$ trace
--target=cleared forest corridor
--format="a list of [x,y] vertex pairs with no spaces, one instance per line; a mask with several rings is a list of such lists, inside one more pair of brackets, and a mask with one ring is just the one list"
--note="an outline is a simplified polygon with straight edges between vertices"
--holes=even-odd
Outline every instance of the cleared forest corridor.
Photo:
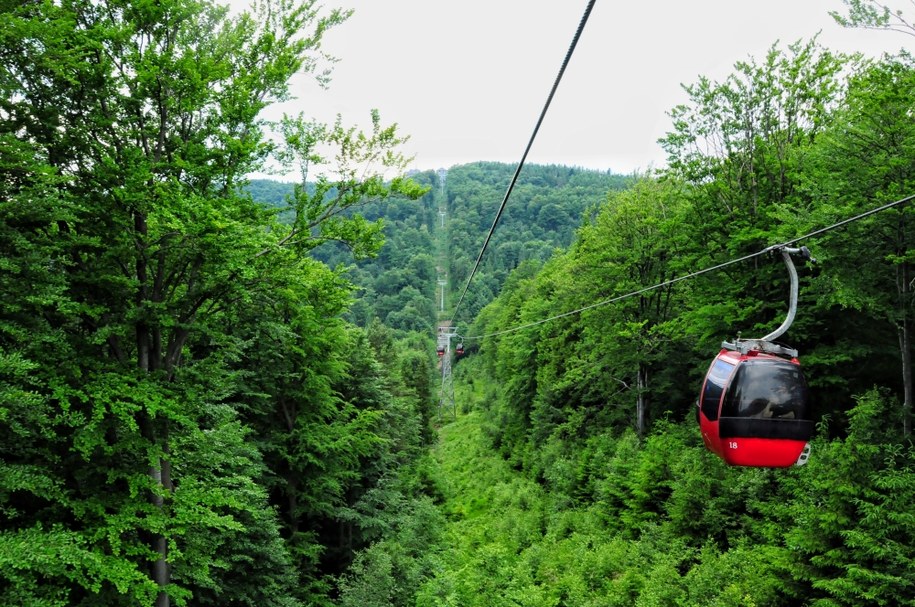
[[[434,575],[422,585],[415,604],[420,607],[454,605],[478,607],[515,606],[531,607],[702,604],[698,602],[673,603],[674,597],[689,598],[677,568],[684,564],[686,555],[699,556],[678,542],[666,546],[664,534],[650,523],[641,537],[619,533],[618,526],[608,519],[607,502],[576,503],[567,495],[547,492],[542,485],[527,478],[492,448],[485,431],[486,423],[478,402],[468,404],[475,409],[440,428],[440,441],[433,450],[438,488],[443,498],[439,508],[446,521],[432,559]],[[619,468],[619,456],[626,458],[638,448],[633,436],[622,439],[619,453],[603,462],[610,468]],[[704,604],[750,605],[745,595],[728,596],[728,590],[707,588],[709,600],[717,594],[726,600]],[[459,378],[457,390],[459,400],[470,397]],[[571,458],[564,464],[574,466]],[[631,463],[637,468],[637,457]]]
[[[416,558],[423,572],[412,605],[419,607],[465,606],[582,607],[786,606],[808,604],[801,597],[815,593],[821,584],[832,582],[824,575],[813,590],[804,579],[811,557],[838,528],[849,528],[866,546],[885,546],[900,555],[909,554],[908,541],[891,539],[894,527],[906,537],[911,508],[907,471],[891,466],[863,474],[849,467],[855,453],[879,454],[879,446],[838,440],[817,443],[817,457],[805,466],[787,470],[729,467],[702,448],[696,427],[659,420],[653,432],[640,440],[631,428],[620,433],[606,428],[583,440],[560,428],[552,436],[536,438],[540,445],[505,443],[506,419],[499,415],[498,390],[484,374],[481,356],[470,356],[454,366],[458,418],[441,426],[428,469],[436,498],[435,540]],[[882,404],[876,392],[860,400],[852,434],[864,432]],[[893,592],[905,592],[907,577],[900,575],[885,578]],[[864,516],[878,507],[888,513],[889,519]],[[857,551],[855,567],[874,558]],[[854,514],[855,519],[836,519],[836,513]],[[896,488],[877,495],[871,487]]]

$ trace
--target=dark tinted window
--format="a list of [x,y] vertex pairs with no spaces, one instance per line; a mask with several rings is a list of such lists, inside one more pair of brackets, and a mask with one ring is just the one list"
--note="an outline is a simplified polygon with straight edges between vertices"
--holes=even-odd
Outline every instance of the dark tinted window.
[[788,362],[765,360],[750,360],[744,362],[739,366],[726,394],[722,408],[722,417],[746,417],[784,419],[806,419],[807,388],[800,366]]
[[703,391],[700,405],[703,413],[709,420],[714,421],[718,419],[718,412],[721,396],[728,379],[734,369],[734,365],[723,360],[716,360],[711,367],[708,373]]

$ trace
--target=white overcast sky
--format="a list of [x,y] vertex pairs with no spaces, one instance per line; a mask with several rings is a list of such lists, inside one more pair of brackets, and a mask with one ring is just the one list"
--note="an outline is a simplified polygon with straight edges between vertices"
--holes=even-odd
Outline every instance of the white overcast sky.
[[[383,124],[397,123],[401,133],[411,136],[403,151],[416,157],[410,168],[435,169],[482,160],[516,163],[521,157],[587,5],[587,0],[328,0],[323,4],[356,10],[350,20],[326,33],[323,49],[338,59],[327,91],[310,82],[297,83],[293,91],[297,99],[282,109],[331,123],[339,112],[345,124],[368,126],[370,109],[379,109]],[[752,57],[761,61],[774,42],[784,45],[819,34],[822,45],[837,51],[861,51],[871,55],[913,47],[913,38],[898,33],[843,29],[827,13],[845,10],[841,0],[631,0],[627,2],[597,0],[526,163],[568,165],[625,173],[664,166],[665,155],[656,141],[670,129],[669,110],[687,99],[680,85],[695,82],[701,74],[720,81],[732,72],[734,63]]]

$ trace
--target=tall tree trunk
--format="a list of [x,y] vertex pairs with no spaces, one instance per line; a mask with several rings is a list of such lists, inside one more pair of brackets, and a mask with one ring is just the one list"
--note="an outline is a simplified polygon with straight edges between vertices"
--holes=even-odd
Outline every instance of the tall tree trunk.
[[[164,534],[153,535],[149,541],[152,549],[159,555],[151,567],[150,576],[160,589],[154,607],[170,607],[170,598],[165,589],[170,582],[170,568],[167,560],[168,554],[167,539]],[[164,457],[160,458],[158,465],[152,465],[148,467],[147,474],[157,489],[151,492],[149,498],[151,505],[162,510],[165,506],[164,494],[173,488],[167,450]],[[168,430],[167,426],[160,428],[161,432],[157,432],[156,423],[145,410],[138,413],[138,421],[142,436],[148,441],[168,444]]]
[[[160,589],[155,602],[155,607],[170,607],[170,598],[165,589],[170,581],[170,571],[167,560],[168,554],[167,538],[163,535],[156,535],[152,541],[152,547],[159,556],[152,566],[152,578]],[[149,470],[149,476],[161,488],[164,484],[162,459],[159,467],[151,466]],[[162,495],[153,493],[151,500],[154,506],[160,509],[164,508],[164,500]]]
[[904,316],[898,328],[898,332],[902,364],[903,383],[904,391],[903,414],[903,433],[904,437],[908,437],[911,432],[911,420],[913,397],[913,379],[912,370],[910,325],[908,318]]
[[[137,238],[136,274],[138,285],[136,304],[138,309],[144,306],[150,298],[148,267],[145,246],[145,242],[148,235],[148,225],[144,213],[135,212],[134,217],[134,227]],[[161,343],[154,344],[153,336],[161,340],[161,332],[152,331],[147,323],[142,319],[136,323],[137,366],[142,371],[148,373],[159,368],[161,364]],[[170,569],[168,565],[168,552],[167,539],[164,534],[158,534],[151,541],[151,547],[159,555],[152,567],[151,577],[160,589],[154,607],[170,607],[170,599],[166,589],[170,582]],[[170,467],[167,457],[162,457],[158,466],[149,466],[148,474],[156,491],[151,492],[150,499],[153,506],[161,511],[164,507],[164,492],[171,488]],[[161,433],[156,431],[156,424],[145,411],[142,415],[146,423],[142,427],[146,439],[155,443],[161,442],[164,453],[168,454],[168,438],[167,425]]]
[[648,372],[647,368],[644,364],[640,363],[637,372],[637,411],[636,424],[638,436],[643,437],[646,431],[647,408],[648,408],[647,396]]
[[[897,324],[897,329],[902,366],[904,395],[903,410],[903,437],[909,437],[911,430],[911,418],[914,388],[913,383],[911,352],[910,317],[909,311],[912,295],[912,287],[909,277],[908,262],[903,261],[896,266],[896,277],[898,297],[899,317]],[[900,213],[898,229],[900,241],[905,242],[905,219],[904,214]],[[907,254],[906,247],[897,247],[897,254],[903,257]]]

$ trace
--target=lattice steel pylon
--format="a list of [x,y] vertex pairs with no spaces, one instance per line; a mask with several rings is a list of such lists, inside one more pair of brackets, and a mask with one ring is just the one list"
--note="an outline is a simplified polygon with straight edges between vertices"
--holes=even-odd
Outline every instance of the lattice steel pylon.
[[449,407],[454,418],[456,418],[456,409],[452,371],[452,359],[451,338],[457,334],[453,332],[443,332],[442,329],[446,327],[440,327],[438,338],[438,343],[439,347],[444,347],[444,352],[440,360],[442,373],[439,410],[439,417],[442,418]]

